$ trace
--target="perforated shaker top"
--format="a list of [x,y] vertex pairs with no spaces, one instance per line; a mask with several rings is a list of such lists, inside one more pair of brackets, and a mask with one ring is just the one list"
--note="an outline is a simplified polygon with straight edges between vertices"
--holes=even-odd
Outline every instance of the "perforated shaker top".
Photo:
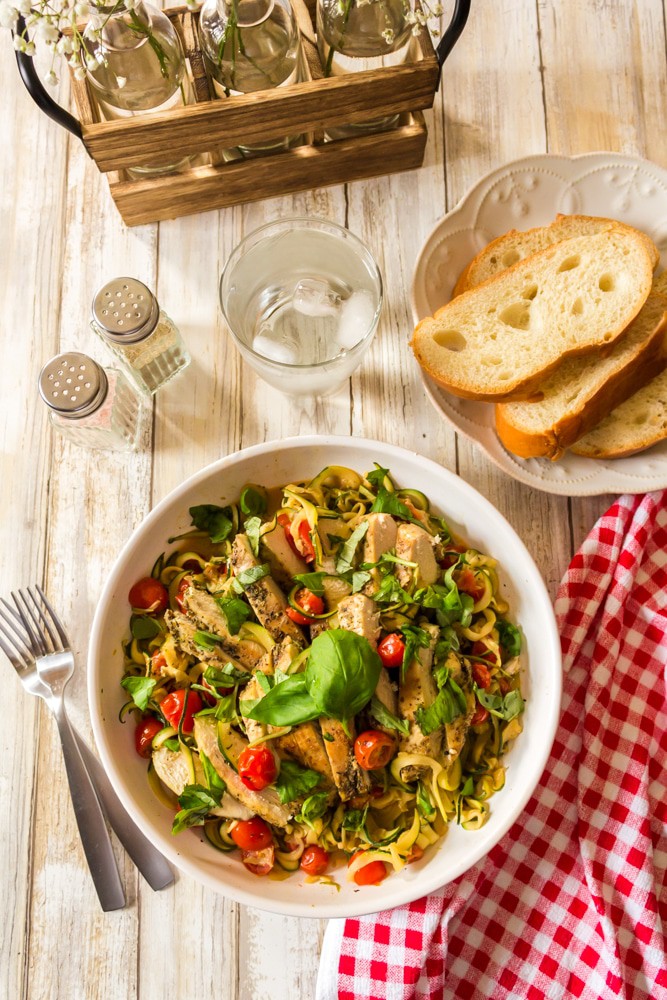
[[68,352],[55,357],[45,364],[39,376],[39,392],[45,403],[54,411],[66,417],[77,418],[85,416],[97,410],[106,397],[108,389],[108,381],[104,370],[92,359],[84,354],[76,352]]
[[159,318],[159,304],[150,289],[137,279],[125,277],[118,277],[107,283],[95,295],[92,307],[92,319],[104,337],[114,344],[127,344],[139,341],[150,335],[155,328]]

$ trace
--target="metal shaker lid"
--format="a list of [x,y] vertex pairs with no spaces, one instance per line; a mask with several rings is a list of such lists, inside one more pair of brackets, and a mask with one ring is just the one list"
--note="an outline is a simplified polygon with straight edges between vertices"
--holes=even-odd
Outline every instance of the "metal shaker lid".
[[155,329],[159,316],[159,306],[155,297],[148,287],[135,278],[118,277],[107,283],[95,295],[92,306],[92,318],[106,339],[115,344],[130,344],[144,339]]
[[39,377],[39,391],[43,400],[52,410],[65,417],[74,419],[88,415],[98,409],[105,400],[108,390],[108,381],[104,370],[92,359],[83,353],[69,352],[54,357],[44,365]]

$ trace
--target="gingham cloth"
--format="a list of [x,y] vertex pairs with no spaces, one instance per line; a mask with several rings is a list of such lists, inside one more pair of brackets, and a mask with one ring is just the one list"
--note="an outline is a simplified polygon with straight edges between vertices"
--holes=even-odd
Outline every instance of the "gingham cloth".
[[460,878],[427,898],[365,918],[330,922],[322,949],[317,1000],[434,1000],[438,998],[511,1000],[534,1000],[579,997],[588,1000],[662,1000],[667,997],[667,964],[664,929],[667,924],[667,811],[665,666],[667,662],[667,492],[620,498],[598,522],[573,560],[561,585],[555,606],[564,657],[564,685],[562,715],[551,755],[539,785],[520,819],[488,856]]

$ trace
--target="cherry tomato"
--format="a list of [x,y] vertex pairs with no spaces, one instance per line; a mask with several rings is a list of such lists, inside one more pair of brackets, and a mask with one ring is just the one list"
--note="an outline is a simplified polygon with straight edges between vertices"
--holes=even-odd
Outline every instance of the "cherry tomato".
[[302,588],[295,594],[295,603],[303,610],[304,614],[289,606],[287,607],[286,612],[289,618],[296,623],[302,625],[308,625],[313,623],[316,619],[307,615],[321,615],[325,609],[324,601],[317,595],[306,588]]
[[475,710],[471,719],[471,725],[474,726],[480,725],[488,719],[489,715],[489,711],[485,707],[478,703],[475,708]]
[[315,557],[315,550],[311,535],[310,523],[304,518],[299,524],[298,533],[302,557],[308,562],[314,561]]
[[395,753],[395,742],[390,736],[383,732],[376,730],[367,730],[359,735],[356,739],[354,745],[355,756],[358,763],[364,770],[374,770],[384,767]]
[[185,593],[191,584],[191,580],[189,576],[184,576],[181,580],[174,596],[175,602],[182,613],[186,613],[186,608],[184,598]]
[[405,651],[405,642],[398,633],[390,633],[384,637],[378,645],[377,650],[384,667],[401,667]]
[[458,544],[451,544],[446,547],[446,551],[442,559],[439,560],[439,564],[444,570],[452,567],[458,560],[460,554],[466,551],[466,546]]
[[301,857],[300,862],[300,868],[308,874],[313,876],[322,875],[327,870],[330,858],[328,852],[318,845],[313,845],[306,848]]
[[454,576],[459,590],[469,595],[475,602],[479,601],[485,592],[485,587],[483,583],[477,580],[473,571],[469,567],[465,567],[455,573]]
[[166,587],[158,580],[152,577],[146,577],[134,584],[130,590],[128,596],[129,603],[133,608],[153,614],[162,614],[168,606],[168,593]]
[[473,643],[471,650],[473,655],[487,659],[489,662],[494,663],[495,659],[493,652],[484,641],[478,640]]
[[238,773],[245,786],[251,790],[260,791],[275,782],[278,772],[275,758],[270,748],[264,744],[246,748],[240,753],[238,760]]
[[473,662],[471,668],[472,675],[476,684],[483,689],[489,689],[491,682],[491,676],[488,667],[481,663]]
[[[387,877],[388,871],[385,863],[379,860],[375,860],[360,868],[353,877],[355,883],[360,886],[371,885],[378,885]],[[349,863],[365,852],[361,850],[354,852]]]
[[141,721],[137,726],[135,732],[135,746],[138,754],[142,757],[149,758],[152,752],[152,741],[154,737],[163,727],[160,721],[152,716]]
[[296,545],[291,532],[291,520],[288,514],[284,512],[282,512],[277,515],[277,521],[281,526],[283,528],[286,540],[294,554],[301,558],[301,554]]
[[274,863],[275,850],[273,845],[262,850],[254,851],[242,850],[242,861],[246,868],[254,874],[260,876],[266,875],[272,870]]
[[167,664],[166,658],[163,652],[159,649],[151,656],[151,673],[154,674],[159,675],[163,669]]
[[424,850],[415,843],[411,848],[407,856],[406,860],[407,864],[410,864],[420,860],[424,853]]
[[508,679],[501,676],[497,678],[497,682],[501,693],[504,697],[511,689],[511,683]]
[[230,835],[235,844],[244,851],[256,852],[273,845],[273,836],[270,828],[267,823],[258,816],[254,816],[249,820],[239,820],[230,831]]
[[187,734],[192,733],[194,726],[193,715],[202,710],[202,700],[198,692],[181,689],[175,689],[160,702],[161,711],[170,725],[177,729],[180,727],[182,732]]

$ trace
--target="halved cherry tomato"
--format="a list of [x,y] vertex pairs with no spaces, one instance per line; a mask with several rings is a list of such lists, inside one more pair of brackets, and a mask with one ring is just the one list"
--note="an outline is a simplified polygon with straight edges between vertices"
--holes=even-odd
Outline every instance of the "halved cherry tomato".
[[314,561],[315,557],[315,550],[311,535],[310,523],[304,518],[299,524],[298,533],[302,557],[308,562]]
[[324,874],[328,867],[330,858],[328,852],[318,845],[311,845],[305,849],[300,860],[300,868],[308,874],[315,876]]
[[296,545],[291,532],[291,520],[288,514],[284,512],[282,512],[277,515],[277,521],[281,526],[283,528],[286,540],[295,555],[301,557],[301,554]]
[[151,673],[156,675],[160,674],[163,668],[167,666],[167,661],[163,652],[159,649],[151,656]]
[[[378,885],[388,876],[388,870],[386,864],[379,860],[375,860],[360,868],[353,877],[355,883],[361,886],[368,885]],[[354,852],[349,863],[350,865],[357,857],[365,852],[361,850]]]
[[165,586],[158,580],[152,577],[146,577],[134,584],[128,593],[128,599],[132,608],[154,614],[162,614],[168,606],[168,592]]
[[459,590],[469,595],[475,602],[479,601],[485,592],[485,588],[484,584],[478,581],[473,571],[468,567],[464,567],[454,573],[454,578]]
[[358,763],[364,770],[374,770],[384,767],[395,753],[395,742],[390,736],[383,732],[376,730],[367,730],[359,735],[356,739],[354,745],[355,756]]
[[202,709],[202,700],[198,692],[178,689],[173,691],[161,701],[160,708],[168,723],[178,730],[179,726],[182,732],[188,734],[193,732],[194,726],[193,716]]
[[475,682],[481,689],[488,689],[491,683],[491,676],[488,667],[481,663],[477,662],[473,662],[471,668],[472,675]]
[[501,693],[504,697],[511,689],[511,682],[506,678],[501,676],[497,678],[497,682]]
[[451,544],[446,546],[446,552],[442,559],[439,560],[439,564],[444,570],[452,567],[458,560],[460,554],[466,551],[466,546],[458,544]]
[[276,781],[278,773],[276,760],[270,748],[264,744],[251,747],[246,747],[238,756],[238,773],[245,786],[252,790],[259,791]]
[[385,667],[398,667],[402,665],[405,649],[405,642],[398,633],[390,633],[384,637],[378,645],[377,652]]
[[141,721],[137,726],[135,732],[135,747],[138,753],[141,757],[150,758],[152,750],[151,744],[154,737],[163,727],[160,721],[154,717],[150,717]]
[[182,613],[186,612],[184,597],[186,590],[191,586],[191,580],[189,576],[184,576],[181,580],[174,596],[175,602]]
[[406,860],[407,864],[410,864],[420,860],[424,853],[424,850],[415,843],[411,848],[407,856]]
[[319,615],[323,614],[325,607],[324,601],[317,595],[306,588],[302,588],[296,592],[294,599],[296,604],[303,609],[304,614],[289,606],[285,609],[289,618],[296,623],[302,625],[308,625],[317,620],[307,615]]
[[488,719],[489,715],[489,711],[485,707],[478,703],[475,708],[475,710],[471,719],[471,725],[474,726],[480,725]]
[[274,862],[275,850],[273,844],[263,850],[253,851],[242,850],[242,861],[245,867],[255,875],[262,876],[268,874],[274,866]]
[[258,816],[254,816],[249,820],[239,820],[230,831],[230,835],[235,844],[244,851],[256,852],[273,845],[273,836],[270,828],[267,823]]
[[488,660],[489,662],[494,663],[495,659],[493,652],[483,640],[478,640],[473,643],[471,650],[471,653],[475,656],[481,657]]

